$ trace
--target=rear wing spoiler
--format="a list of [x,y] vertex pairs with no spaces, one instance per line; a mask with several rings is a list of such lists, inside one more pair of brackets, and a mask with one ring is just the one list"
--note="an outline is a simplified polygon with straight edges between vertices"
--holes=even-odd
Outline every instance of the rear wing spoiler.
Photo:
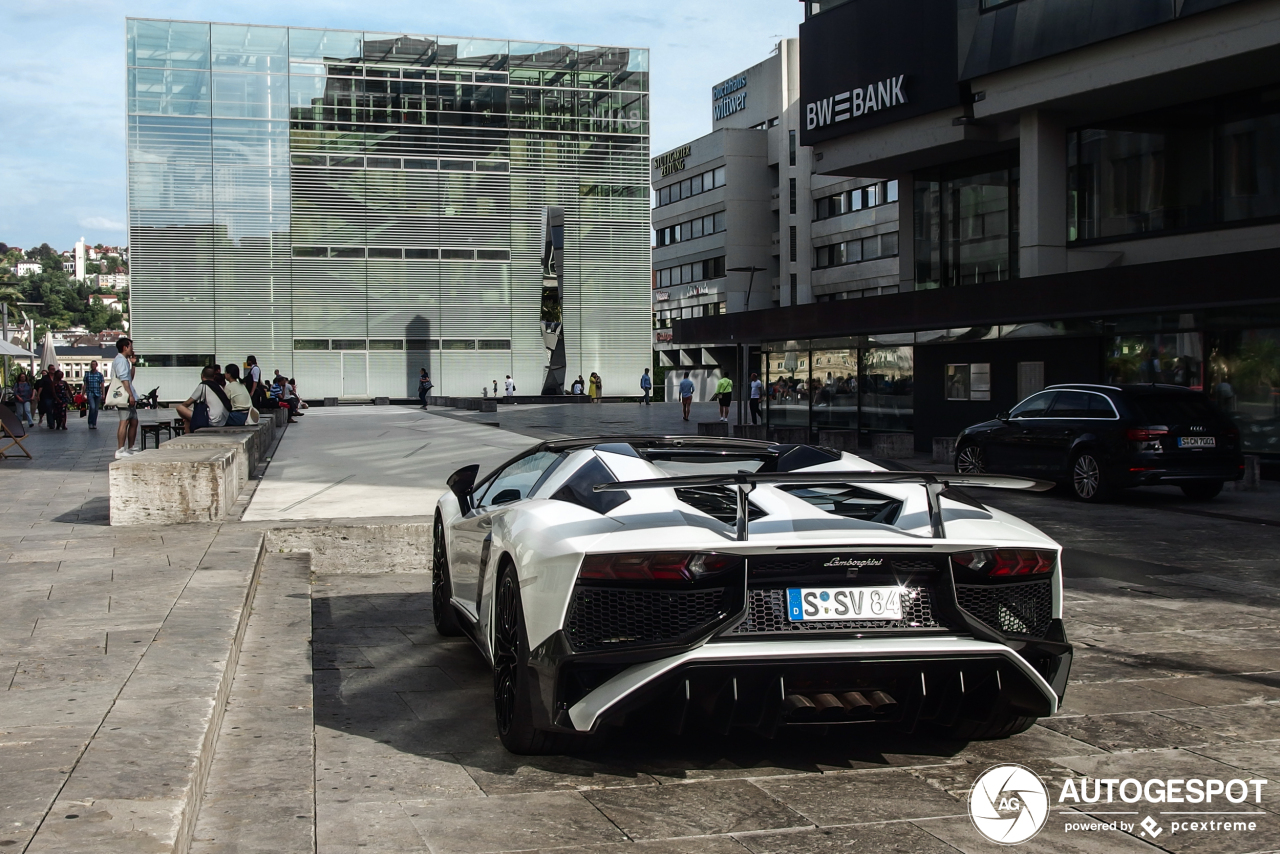
[[1055,483],[1022,477],[1003,475],[884,471],[858,471],[733,473],[708,475],[692,475],[599,484],[593,487],[596,492],[659,488],[737,487],[736,540],[747,541],[748,506],[746,497],[758,485],[797,485],[874,484],[881,483],[921,485],[925,487],[932,535],[937,539],[945,536],[939,501],[942,492],[952,487],[1010,489],[1043,492],[1053,488]]

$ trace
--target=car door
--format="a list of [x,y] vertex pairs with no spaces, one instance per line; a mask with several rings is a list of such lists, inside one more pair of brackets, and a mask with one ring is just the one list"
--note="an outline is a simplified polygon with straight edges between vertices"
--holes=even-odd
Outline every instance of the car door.
[[1034,434],[1028,437],[1028,472],[1053,477],[1064,475],[1067,471],[1070,453],[1078,438],[1090,431],[1095,413],[1091,399],[1097,395],[1086,391],[1064,390],[1058,393],[1044,417],[1038,421]]
[[1031,464],[1030,450],[1035,440],[1038,423],[1052,404],[1057,391],[1044,391],[1032,395],[1014,407],[1000,427],[992,431],[984,448],[988,459],[988,469],[993,472],[1004,473],[1015,473],[1028,471]]
[[496,472],[475,489],[472,495],[473,507],[453,527],[453,548],[450,558],[450,571],[454,599],[474,617],[478,614],[478,601],[490,555],[492,528],[495,517],[528,498],[548,470],[562,455],[556,452],[540,451],[519,458]]

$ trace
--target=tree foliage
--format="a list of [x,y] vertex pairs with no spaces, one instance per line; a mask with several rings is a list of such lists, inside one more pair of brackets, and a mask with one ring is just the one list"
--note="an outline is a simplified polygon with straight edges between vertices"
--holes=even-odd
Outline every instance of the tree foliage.
[[92,332],[123,328],[123,317],[120,311],[108,308],[99,300],[89,300],[94,293],[107,295],[114,294],[109,288],[95,287],[75,280],[62,271],[60,258],[57,268],[52,270],[46,264],[43,272],[23,277],[16,286],[21,293],[23,302],[43,304],[32,306],[23,306],[23,310],[36,319],[38,341],[48,329],[64,329],[76,326],[84,326]]

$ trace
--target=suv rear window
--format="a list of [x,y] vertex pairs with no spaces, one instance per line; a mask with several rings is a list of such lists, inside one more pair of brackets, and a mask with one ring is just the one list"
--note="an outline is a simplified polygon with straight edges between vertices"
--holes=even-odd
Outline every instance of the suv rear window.
[[1195,422],[1203,422],[1217,420],[1221,415],[1206,397],[1196,394],[1156,394],[1154,395],[1142,395],[1137,398],[1137,404],[1145,419],[1150,424],[1183,425]]

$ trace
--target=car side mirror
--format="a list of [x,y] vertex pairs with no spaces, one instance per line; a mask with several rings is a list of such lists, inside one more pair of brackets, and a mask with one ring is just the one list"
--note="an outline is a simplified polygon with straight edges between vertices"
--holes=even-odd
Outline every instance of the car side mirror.
[[471,495],[479,469],[478,465],[473,464],[462,468],[456,471],[447,479],[446,484],[450,490],[457,498],[464,514],[472,509]]
[[522,496],[520,489],[510,488],[505,489],[498,493],[491,503],[496,506],[520,500]]
[[1004,422],[1011,420],[1010,413],[1006,411],[1000,413],[996,416],[997,420]]

